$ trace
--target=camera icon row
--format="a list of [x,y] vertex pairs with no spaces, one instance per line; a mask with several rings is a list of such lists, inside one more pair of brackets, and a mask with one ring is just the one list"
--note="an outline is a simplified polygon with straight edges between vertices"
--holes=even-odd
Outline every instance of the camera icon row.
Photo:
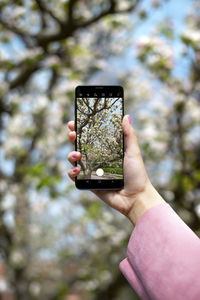
[[[99,94],[95,93],[87,93],[83,95],[82,93],[79,93],[79,97],[83,97],[81,96],[86,97],[104,97],[107,95],[104,93]],[[109,93],[108,96],[110,97],[114,97],[112,96],[117,97],[121,96],[120,95],[120,93],[116,93],[118,94],[114,96],[113,93]]]

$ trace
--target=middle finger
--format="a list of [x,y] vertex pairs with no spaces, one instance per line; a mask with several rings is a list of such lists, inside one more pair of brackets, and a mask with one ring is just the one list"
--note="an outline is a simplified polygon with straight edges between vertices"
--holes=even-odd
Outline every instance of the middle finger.
[[76,151],[73,151],[68,154],[68,158],[69,162],[73,165],[75,165],[75,162],[81,159],[81,153]]

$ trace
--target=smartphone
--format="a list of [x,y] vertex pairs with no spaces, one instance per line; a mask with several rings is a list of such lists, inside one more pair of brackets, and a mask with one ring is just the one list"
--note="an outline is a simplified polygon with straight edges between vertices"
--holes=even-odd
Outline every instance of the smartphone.
[[80,160],[75,164],[80,166],[81,169],[79,174],[75,180],[75,184],[78,189],[101,190],[119,190],[123,188],[124,184],[123,164],[124,152],[124,137],[122,129],[122,121],[124,114],[124,94],[123,87],[118,85],[99,85],[91,86],[81,85],[76,87],[75,92],[75,129],[76,133],[75,150],[81,152],[82,156]]

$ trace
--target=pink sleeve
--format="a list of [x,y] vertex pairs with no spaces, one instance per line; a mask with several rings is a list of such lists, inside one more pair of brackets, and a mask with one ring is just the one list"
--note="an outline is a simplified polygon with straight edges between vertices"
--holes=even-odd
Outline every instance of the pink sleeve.
[[181,219],[168,204],[164,203],[150,209],[142,215],[135,227],[128,244],[127,257],[120,264],[120,269],[131,285],[142,299],[171,300],[200,300],[200,240],[186,224]]

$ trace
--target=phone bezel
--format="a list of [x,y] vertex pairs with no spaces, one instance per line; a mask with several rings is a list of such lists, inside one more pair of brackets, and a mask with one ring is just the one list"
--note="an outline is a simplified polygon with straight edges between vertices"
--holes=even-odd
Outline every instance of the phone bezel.
[[[122,86],[118,85],[80,85],[75,88],[75,130],[77,133],[77,98],[81,97],[87,94],[92,95],[96,94],[100,96],[100,93],[105,93],[105,96],[110,96],[108,95],[113,94],[113,97],[117,97],[117,94],[120,94],[120,97],[122,97],[122,116],[124,116],[124,90]],[[77,179],[77,177],[75,177],[75,184],[78,189],[91,190],[119,190],[123,188],[124,184],[124,176],[123,179]],[[124,134],[123,136],[123,159],[124,157]],[[77,151],[77,138],[75,141],[75,151]],[[77,167],[77,162],[75,164]],[[82,94],[82,96],[79,95]]]

